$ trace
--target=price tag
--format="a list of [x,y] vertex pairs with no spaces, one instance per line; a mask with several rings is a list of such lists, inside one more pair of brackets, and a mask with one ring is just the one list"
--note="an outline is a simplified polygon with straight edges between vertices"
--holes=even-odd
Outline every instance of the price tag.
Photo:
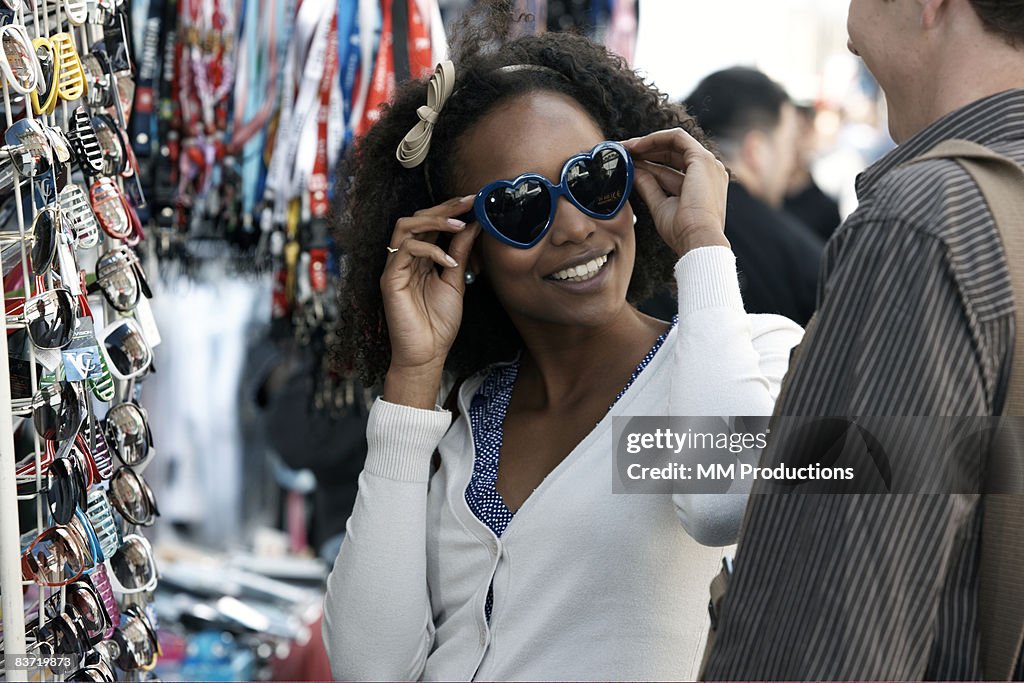
[[97,344],[92,318],[87,317],[80,317],[71,343],[62,351],[62,358],[64,365],[66,378],[70,381],[84,381],[99,371],[101,367],[100,350]]

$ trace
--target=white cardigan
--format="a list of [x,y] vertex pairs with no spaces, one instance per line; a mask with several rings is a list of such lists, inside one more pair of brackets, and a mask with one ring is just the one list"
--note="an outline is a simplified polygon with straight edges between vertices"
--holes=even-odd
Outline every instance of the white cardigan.
[[[744,314],[732,252],[724,247],[707,247],[689,252],[676,265],[680,307],[678,323],[646,369],[588,436],[548,475],[517,512],[500,539],[469,510],[464,496],[473,468],[474,450],[467,409],[485,373],[464,381],[459,394],[460,418],[452,425],[450,412],[415,409],[378,400],[371,410],[368,432],[369,450],[347,534],[327,585],[323,632],[333,674],[338,679],[372,680],[389,679],[692,679],[697,675],[708,625],[708,584],[720,567],[723,549],[703,546],[734,543],[747,498],[741,494],[675,496],[612,494],[612,418],[616,416],[770,415],[793,347],[803,334],[798,326],[783,317]],[[484,604],[493,579],[494,604],[490,623],[485,619]],[[431,458],[438,447],[442,466],[432,473]]]

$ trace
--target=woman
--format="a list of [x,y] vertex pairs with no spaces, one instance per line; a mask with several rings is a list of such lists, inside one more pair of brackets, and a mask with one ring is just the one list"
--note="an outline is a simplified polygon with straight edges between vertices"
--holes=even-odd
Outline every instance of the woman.
[[[383,397],[372,408],[367,434],[369,450],[347,536],[328,582],[323,632],[335,677],[346,679],[681,679],[695,676],[707,627],[707,586],[721,562],[721,546],[735,541],[745,497],[612,495],[612,417],[627,415],[769,415],[799,329],[785,318],[744,314],[731,251],[723,233],[727,172],[704,146],[693,120],[601,48],[576,35],[550,34],[501,43],[512,23],[505,2],[490,14],[476,14],[462,24],[454,67],[440,68],[430,83],[406,84],[356,150],[339,239],[348,256],[342,338],[368,381],[384,377]],[[674,265],[679,291],[679,322],[672,324],[644,316],[632,305],[669,277]],[[445,370],[457,381],[453,392],[441,386]]]

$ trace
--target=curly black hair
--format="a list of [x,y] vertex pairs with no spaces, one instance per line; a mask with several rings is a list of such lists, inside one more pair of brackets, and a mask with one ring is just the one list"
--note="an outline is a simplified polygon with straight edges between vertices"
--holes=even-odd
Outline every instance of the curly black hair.
[[[344,259],[343,278],[339,291],[339,318],[335,365],[341,371],[356,371],[367,385],[382,380],[391,359],[379,280],[384,268],[392,231],[397,220],[454,196],[456,159],[462,134],[501,103],[537,90],[559,92],[575,100],[593,119],[608,140],[622,140],[680,126],[706,146],[711,147],[690,114],[628,68],[622,59],[582,36],[568,33],[549,33],[510,39],[518,24],[511,0],[489,0],[471,9],[453,30],[451,58],[455,65],[456,83],[433,132],[430,150],[425,165],[405,170],[394,157],[400,141],[417,121],[416,109],[426,102],[427,80],[402,83],[391,103],[382,108],[380,119],[356,144],[345,160],[338,195],[343,206],[335,212],[334,237]],[[461,327],[445,365],[457,377],[465,377],[497,361],[510,359],[522,347],[522,340],[484,277],[466,290]],[[657,286],[670,281],[675,256],[659,236],[650,213],[635,190],[630,199],[636,218],[636,259],[627,297],[632,304],[646,299]],[[539,65],[552,70],[516,70],[495,71],[507,65]]]

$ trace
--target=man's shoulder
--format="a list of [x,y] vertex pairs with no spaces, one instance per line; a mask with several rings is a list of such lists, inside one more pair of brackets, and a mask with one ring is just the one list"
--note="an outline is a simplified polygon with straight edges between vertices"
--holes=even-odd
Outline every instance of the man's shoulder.
[[[924,235],[935,237],[943,241],[962,241],[964,230],[973,229],[994,233],[996,229],[980,189],[962,165],[955,160],[945,159],[910,160],[894,168],[876,182],[869,196],[864,198],[853,217],[857,223],[902,223]],[[1024,138],[991,145],[991,149],[1024,165]]]
[[[1009,274],[998,231],[982,192],[962,165],[951,159],[929,159],[900,165],[881,178],[844,227],[846,235],[834,246],[838,249],[849,239],[868,240],[884,251],[886,243],[906,250],[905,259],[908,268],[922,267],[920,256],[925,250],[914,250],[913,244],[923,241],[938,243],[942,247],[930,253],[942,253],[942,266],[956,283],[963,299],[982,318],[1005,316],[1013,312]],[[1007,144],[990,146],[994,150],[1020,163],[1024,162],[1024,139]]]

